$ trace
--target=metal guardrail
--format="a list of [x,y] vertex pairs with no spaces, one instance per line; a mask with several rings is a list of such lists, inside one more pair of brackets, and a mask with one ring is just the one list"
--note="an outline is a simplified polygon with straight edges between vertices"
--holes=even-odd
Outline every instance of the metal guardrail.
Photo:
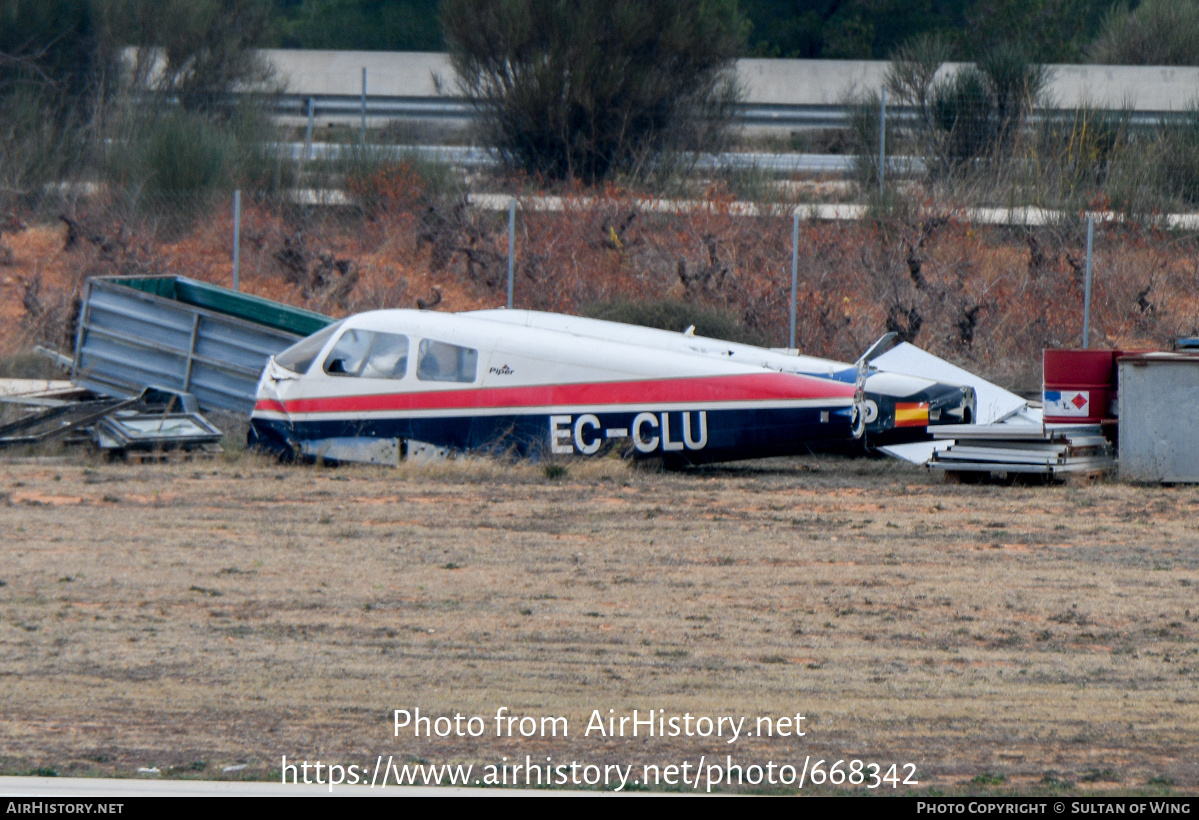
[[[365,112],[368,119],[382,118],[404,120],[458,121],[464,123],[475,116],[473,107],[466,99],[447,97],[398,97],[367,95],[365,99]],[[360,118],[364,110],[364,97],[352,95],[284,95],[266,98],[276,116],[352,119]]]
[[[389,120],[426,122],[461,126],[470,122],[476,115],[473,105],[465,98],[367,95],[313,95],[285,94],[266,99],[275,116],[314,120],[320,119],[351,123],[359,123],[364,115],[368,121]],[[788,130],[837,129],[850,127],[853,105],[744,104],[734,107],[734,122],[744,127]],[[1127,125],[1135,129],[1155,127],[1184,119],[1189,114],[1178,111],[1134,111],[1127,114]],[[1076,115],[1073,109],[1040,109],[1033,113],[1032,122],[1071,122]],[[915,119],[915,111],[906,107],[892,106],[887,109],[888,118],[903,122]]]
[[[769,153],[761,152],[728,152],[717,154],[701,154],[694,157],[695,167],[701,171],[728,170],[759,171],[774,174],[845,174],[853,171],[857,156],[841,154]],[[497,165],[500,160],[491,149],[469,146],[408,145],[368,145],[367,150],[387,155],[388,151],[398,159],[410,158],[465,168],[477,168]],[[315,143],[292,142],[275,145],[281,156],[292,161],[333,161],[363,150],[358,144],[319,142]],[[888,158],[888,174],[922,171],[925,165],[920,158],[895,156]]]
[[[367,119],[418,120],[463,123],[471,121],[477,113],[468,99],[455,97],[367,96],[355,95],[306,95],[286,94],[271,98],[270,105],[276,116],[357,121],[365,114]],[[840,128],[849,125],[850,106],[821,106],[758,104],[744,104],[735,107],[735,120],[743,126],[802,128]]]

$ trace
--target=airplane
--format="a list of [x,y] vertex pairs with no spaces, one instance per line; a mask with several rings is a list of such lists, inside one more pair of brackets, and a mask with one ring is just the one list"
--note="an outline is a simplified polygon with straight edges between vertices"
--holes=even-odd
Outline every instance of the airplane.
[[456,451],[490,451],[537,457],[601,455],[615,450],[638,459],[657,459],[669,466],[803,453],[812,442],[850,441],[862,435],[865,416],[860,384],[771,369],[752,362],[581,336],[552,329],[505,324],[478,315],[409,310],[381,310],[345,317],[269,359],[260,377],[249,442],[287,457],[373,462],[401,457],[406,443],[419,442]]
[[866,370],[863,386],[864,435],[857,443],[871,448],[931,439],[927,428],[942,424],[971,423],[975,417],[976,400],[973,388],[879,370],[868,366],[874,353],[883,353],[896,334],[888,334],[873,345],[856,364],[847,363],[693,335],[693,329],[677,332],[570,315],[527,310],[487,309],[463,314],[509,325],[547,329],[592,339],[628,343],[642,348],[689,353],[755,365],[771,370],[856,384]]

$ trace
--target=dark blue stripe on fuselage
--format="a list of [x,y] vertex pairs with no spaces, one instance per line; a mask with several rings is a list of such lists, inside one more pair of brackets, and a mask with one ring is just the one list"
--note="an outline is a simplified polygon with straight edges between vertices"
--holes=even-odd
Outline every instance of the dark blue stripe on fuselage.
[[[809,441],[852,440],[850,407],[825,410],[818,408],[706,410],[702,428],[699,411],[689,411],[689,438],[683,431],[683,411],[653,411],[654,423],[643,419],[638,436],[645,447],[656,437],[656,445],[649,453],[636,449],[631,437],[637,412],[595,413],[598,424],[583,423],[576,440],[575,425],[582,413],[565,414],[556,421],[558,447],[569,446],[575,455],[599,442],[599,454],[616,448],[639,457],[663,457],[671,461],[698,463],[806,452]],[[289,422],[258,417],[251,419],[258,437],[282,445],[332,438],[355,437],[416,440],[459,450],[511,451],[525,456],[551,453],[551,415],[542,413],[430,418],[386,418]],[[606,438],[606,431],[628,430],[628,437]],[[664,450],[666,441],[682,445],[682,449]],[[670,428],[664,437],[661,420],[664,414]],[[827,414],[827,421],[821,421],[822,412]]]

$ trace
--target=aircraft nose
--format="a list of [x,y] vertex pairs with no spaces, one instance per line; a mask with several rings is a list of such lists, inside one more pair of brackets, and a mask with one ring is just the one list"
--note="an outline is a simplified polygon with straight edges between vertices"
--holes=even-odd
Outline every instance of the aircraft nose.
[[272,410],[283,411],[285,407],[285,398],[286,388],[291,384],[292,380],[279,378],[280,372],[272,358],[268,362],[258,382],[256,393],[256,403],[260,408],[265,402]]

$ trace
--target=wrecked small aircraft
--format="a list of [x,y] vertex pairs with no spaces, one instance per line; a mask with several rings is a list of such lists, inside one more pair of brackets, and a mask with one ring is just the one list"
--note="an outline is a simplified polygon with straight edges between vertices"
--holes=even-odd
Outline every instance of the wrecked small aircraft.
[[[810,443],[851,441],[863,435],[868,409],[860,383],[869,378],[863,365],[852,379],[835,363],[833,378],[819,378],[769,365],[738,354],[721,356],[639,343],[631,333],[628,339],[603,339],[525,323],[501,323],[488,316],[384,309],[352,316],[333,324],[271,358],[261,376],[251,423],[250,443],[290,456],[341,461],[391,461],[417,442],[442,448],[536,455],[600,455],[614,449],[638,459],[660,458],[667,464],[704,463],[807,452]],[[896,419],[905,412],[901,401],[895,408]]]
[[927,428],[935,425],[970,423],[975,419],[975,394],[972,387],[938,382],[925,378],[880,370],[868,366],[873,357],[882,354],[894,340],[895,334],[888,334],[873,345],[856,364],[847,363],[698,336],[690,332],[676,332],[568,315],[526,310],[496,310],[471,311],[465,315],[511,325],[558,331],[580,337],[630,344],[640,348],[688,353],[763,367],[768,370],[856,384],[865,370],[863,407],[864,433],[861,443],[873,448],[930,439]]

